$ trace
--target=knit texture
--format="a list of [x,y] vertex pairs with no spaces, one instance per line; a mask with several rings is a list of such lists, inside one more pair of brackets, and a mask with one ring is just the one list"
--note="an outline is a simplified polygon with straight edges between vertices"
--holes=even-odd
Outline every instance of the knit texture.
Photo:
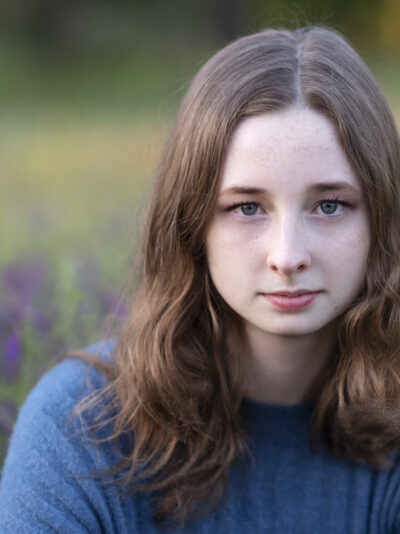
[[[387,534],[400,532],[400,464],[386,470],[377,470],[336,457],[327,448],[315,455],[310,450],[307,423],[312,407],[308,404],[286,407],[244,401],[244,410],[251,454],[239,460],[230,473],[226,496],[214,512],[195,523],[174,531],[178,533],[244,534],[271,533]],[[29,395],[21,410],[11,438],[0,485],[0,534],[78,534],[82,533],[127,534],[158,534],[165,531],[152,521],[151,495],[142,493],[124,497],[114,485],[102,485],[98,478],[78,477],[74,475],[86,475],[115,464],[117,457],[110,443],[95,447],[82,430],[81,421],[69,417],[78,400],[105,383],[101,373],[75,358],[69,358],[45,375]],[[112,345],[112,340],[103,344],[102,355],[108,358]]]

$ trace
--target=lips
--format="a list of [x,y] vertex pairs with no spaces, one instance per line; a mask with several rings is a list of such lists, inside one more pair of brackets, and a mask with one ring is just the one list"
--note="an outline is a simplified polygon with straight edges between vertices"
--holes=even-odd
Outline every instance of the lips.
[[317,291],[309,290],[303,289],[305,290],[288,291],[282,290],[284,291],[278,291],[271,293],[268,294],[272,295],[278,295],[289,297],[295,297],[307,294],[317,293]]
[[310,306],[320,292],[318,291],[305,290],[287,291],[284,290],[272,293],[264,294],[261,295],[265,298],[276,308],[283,311],[297,311]]

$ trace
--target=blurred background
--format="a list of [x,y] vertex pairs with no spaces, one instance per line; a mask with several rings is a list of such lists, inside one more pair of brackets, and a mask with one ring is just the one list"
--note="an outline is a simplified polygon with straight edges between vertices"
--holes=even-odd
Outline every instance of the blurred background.
[[250,0],[204,0],[200,2],[149,0],[1,0],[0,11],[0,436],[0,465],[18,408],[37,379],[66,352],[95,342],[105,335],[108,318],[123,317],[125,302],[122,296],[135,255],[142,211],[160,153],[174,114],[192,76],[211,54],[233,39],[266,27],[295,27],[306,24],[321,24],[335,27],[346,35],[369,65],[382,87],[400,124],[400,2],[394,0],[299,0],[295,2]]

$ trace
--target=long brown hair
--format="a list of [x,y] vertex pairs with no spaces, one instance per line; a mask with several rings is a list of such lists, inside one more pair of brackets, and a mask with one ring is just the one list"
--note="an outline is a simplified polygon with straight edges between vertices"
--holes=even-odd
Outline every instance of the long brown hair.
[[96,430],[112,419],[114,432],[106,438],[115,442],[126,432],[133,437],[132,445],[113,472],[120,472],[117,482],[134,491],[157,491],[157,517],[186,521],[216,505],[223,491],[231,464],[245,449],[246,438],[241,418],[242,382],[244,363],[241,321],[215,291],[209,278],[204,246],[208,223],[213,216],[221,166],[232,133],[243,118],[296,105],[308,106],[329,117],[336,126],[343,149],[361,183],[370,210],[371,238],[365,289],[341,320],[335,364],[320,377],[313,416],[313,437],[320,436],[339,455],[377,467],[385,467],[391,452],[400,444],[399,398],[400,394],[400,143],[394,120],[382,92],[365,64],[341,35],[330,29],[311,27],[293,31],[268,30],[239,39],[217,53],[201,69],[190,86],[180,108],[158,170],[143,234],[138,289],[131,309],[119,334],[111,363],[99,364],[110,380],[104,390],[78,404],[78,413],[106,399],[105,408],[115,415],[105,420],[105,412],[92,424]]

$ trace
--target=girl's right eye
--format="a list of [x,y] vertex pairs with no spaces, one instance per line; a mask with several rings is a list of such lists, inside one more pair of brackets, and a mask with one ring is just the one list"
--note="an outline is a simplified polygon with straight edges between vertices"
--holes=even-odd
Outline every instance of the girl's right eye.
[[250,217],[256,215],[259,209],[259,207],[257,203],[240,203],[232,206],[227,210],[231,211],[235,211],[247,217]]

